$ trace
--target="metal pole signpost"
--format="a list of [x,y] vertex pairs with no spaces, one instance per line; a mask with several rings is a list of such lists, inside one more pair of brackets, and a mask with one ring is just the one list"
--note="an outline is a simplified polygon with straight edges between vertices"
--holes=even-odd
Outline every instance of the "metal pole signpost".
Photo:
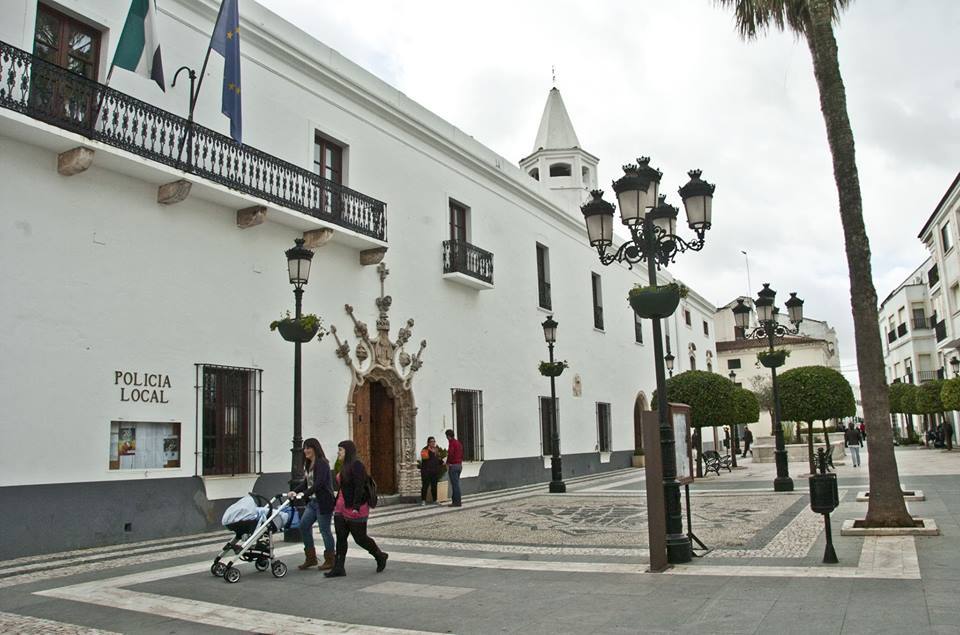
[[[566,493],[566,487],[562,475],[562,458],[560,454],[560,441],[557,414],[557,409],[555,385],[555,375],[552,370],[550,376],[550,394],[551,398],[549,410],[550,414],[551,438],[551,479],[548,490],[552,493]],[[542,323],[545,339],[548,345],[550,367],[554,366],[554,347],[558,323],[554,320],[552,315],[548,315],[547,319]]]
[[[689,242],[676,234],[677,208],[666,203],[665,197],[658,194],[662,173],[650,166],[648,157],[640,157],[637,164],[624,166],[624,176],[612,184],[618,199],[621,221],[630,231],[631,239],[624,242],[611,253],[607,250],[613,247],[612,224],[615,206],[602,199],[602,190],[591,191],[592,199],[580,207],[585,219],[589,243],[597,249],[600,262],[606,266],[618,261],[631,267],[641,262],[646,264],[650,289],[658,291],[657,270],[673,262],[679,252],[702,250],[706,234],[711,225],[714,186],[700,179],[700,170],[689,171],[690,181],[679,190],[686,212],[689,227],[697,237]],[[686,563],[692,559],[691,539],[683,533],[683,516],[677,470],[673,432],[667,418],[667,400],[661,320],[676,311],[676,303],[667,311],[665,307],[639,315],[651,319],[658,406],[659,447],[663,469],[663,494],[667,556],[669,563]],[[651,497],[652,482],[647,480],[648,509],[652,526],[654,509]]]

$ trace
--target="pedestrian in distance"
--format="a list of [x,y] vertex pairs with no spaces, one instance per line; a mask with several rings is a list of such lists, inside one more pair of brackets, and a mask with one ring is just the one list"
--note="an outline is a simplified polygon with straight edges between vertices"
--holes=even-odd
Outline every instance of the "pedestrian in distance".
[[723,441],[723,446],[726,451],[730,448],[730,444],[731,436],[729,426],[724,426],[723,429],[724,438]]
[[432,496],[432,500],[434,504],[438,504],[438,482],[442,469],[443,462],[439,455],[439,449],[437,445],[435,437],[431,436],[427,438],[427,445],[421,450],[419,464],[421,476],[421,506],[426,505],[427,495],[428,489]]
[[448,452],[446,460],[449,481],[451,493],[451,506],[456,507],[462,506],[462,502],[460,484],[460,477],[462,472],[463,452],[462,444],[454,437],[454,431],[448,428],[445,432],[448,443]]
[[753,435],[748,426],[744,426],[743,435],[743,442],[744,446],[742,456],[744,458],[746,457],[748,452],[752,458],[753,456],[753,452],[751,447],[753,440]]
[[388,557],[367,533],[367,522],[371,511],[367,499],[367,483],[369,476],[363,463],[358,459],[356,446],[351,440],[344,440],[338,446],[338,458],[341,462],[341,469],[337,476],[339,488],[334,509],[334,525],[336,533],[336,556],[333,568],[323,574],[328,578],[345,576],[345,560],[348,549],[348,536],[352,536],[355,543],[373,556],[376,561],[378,573],[384,571]]
[[943,423],[945,445],[948,451],[952,451],[953,444],[953,440],[954,428],[952,423],[948,420]]
[[[318,440],[314,438],[310,438],[303,442],[304,466],[304,481],[288,494],[288,498],[293,499],[300,493],[307,502],[305,509],[300,521],[300,528],[305,554],[305,562],[297,567],[302,571],[318,565],[321,571],[329,570],[333,567],[335,558],[335,544],[331,529],[331,523],[335,502],[331,467]],[[318,563],[313,534],[313,523],[318,525],[324,545],[324,560],[322,564]]]
[[860,449],[862,442],[862,437],[860,432],[851,421],[844,433],[844,442],[846,447],[850,449],[851,458],[854,467],[860,467]]
[[866,426],[865,427],[865,422],[861,421],[859,424],[858,428],[861,435],[862,439],[865,439],[867,435]]

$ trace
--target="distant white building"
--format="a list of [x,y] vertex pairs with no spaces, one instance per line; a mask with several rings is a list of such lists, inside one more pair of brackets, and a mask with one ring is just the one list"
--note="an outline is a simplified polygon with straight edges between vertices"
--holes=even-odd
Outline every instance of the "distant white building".
[[952,359],[958,358],[960,346],[960,257],[956,246],[960,235],[960,173],[958,173],[918,235],[930,253],[930,264],[925,276],[928,289],[932,323],[936,342],[936,354],[932,361],[932,369],[939,370],[944,374]]
[[[754,388],[756,381],[769,381],[771,376],[770,370],[762,366],[757,359],[757,353],[769,349],[767,340],[745,339],[742,331],[736,327],[732,309],[740,299],[751,308],[750,320],[752,329],[757,324],[753,299],[742,296],[715,310],[714,321],[718,329],[716,345],[720,366],[718,372],[727,374],[737,384],[748,389]],[[778,374],[797,367],[819,365],[839,370],[840,366],[836,331],[824,321],[803,317],[798,335],[776,338],[774,346],[790,351],[784,365],[778,369]],[[757,436],[772,434],[771,418],[768,412],[761,409],[760,418],[755,432]],[[780,315],[785,321],[787,315]]]
[[[301,238],[315,253],[302,304],[338,332],[303,346],[303,437],[317,437],[330,455],[341,439],[354,438],[384,493],[410,497],[419,491],[415,459],[426,438],[452,427],[465,444],[464,490],[468,492],[549,480],[549,382],[536,368],[548,356],[540,322],[553,314],[559,323],[556,356],[571,365],[557,382],[558,421],[565,476],[626,467],[639,440],[639,416],[655,386],[650,324],[636,319],[626,300],[628,289],[646,275],[619,265],[603,267],[588,244],[579,205],[596,181],[597,158],[582,149],[558,90],[550,90],[532,154],[516,165],[253,1],[241,3],[243,142],[234,143],[221,110],[222,58],[212,55],[190,135],[185,74],[174,88],[168,82],[180,65],[200,66],[220,3],[213,0],[167,0],[159,5],[158,24],[168,85],[165,93],[147,79],[119,69],[103,87],[130,2],[8,0],[0,25],[0,188],[0,292],[6,300],[0,310],[0,401],[5,411],[0,423],[0,505],[17,519],[0,544],[0,557],[205,530],[216,525],[224,505],[253,488],[268,493],[285,489],[291,463],[293,347],[266,327],[294,305],[284,252]],[[717,367],[713,307],[693,291],[666,325],[678,369]]]

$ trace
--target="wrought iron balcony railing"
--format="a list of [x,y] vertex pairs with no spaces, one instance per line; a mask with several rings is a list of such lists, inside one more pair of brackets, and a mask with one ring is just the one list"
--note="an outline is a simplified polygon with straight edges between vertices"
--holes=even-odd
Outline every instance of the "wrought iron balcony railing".
[[897,340],[897,335],[896,330],[890,330],[887,334],[888,343],[892,343]]
[[0,107],[15,111],[60,128],[204,178],[240,192],[257,197],[379,240],[386,240],[386,212],[384,203],[247,145],[240,144],[228,137],[41,59],[25,51],[0,41]]
[[897,333],[898,337],[901,337],[906,336],[907,332],[907,328],[906,323],[900,323],[897,328]]
[[493,285],[493,254],[465,241],[453,240],[445,240],[443,244],[443,273],[461,273]]
[[924,383],[932,381],[938,379],[938,371],[934,370],[921,370],[917,372],[917,379],[918,383]]
[[921,329],[928,329],[932,328],[931,324],[929,323],[928,318],[918,316],[913,318],[913,326],[914,330]]

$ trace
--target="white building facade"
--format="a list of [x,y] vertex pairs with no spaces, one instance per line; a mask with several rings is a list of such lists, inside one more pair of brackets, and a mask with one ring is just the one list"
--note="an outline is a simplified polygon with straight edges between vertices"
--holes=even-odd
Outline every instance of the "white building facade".
[[[254,488],[266,494],[284,490],[290,473],[293,408],[293,346],[266,327],[294,305],[283,253],[300,237],[316,252],[302,305],[338,330],[303,347],[303,437],[317,437],[331,456],[339,440],[354,438],[384,493],[411,496],[420,488],[414,460],[427,437],[453,427],[466,446],[465,492],[548,480],[549,383],[536,368],[548,356],[540,323],[550,314],[559,322],[556,356],[571,365],[557,381],[559,433],[566,477],[627,466],[637,441],[638,418],[655,386],[649,322],[638,322],[626,302],[627,290],[644,276],[620,266],[603,267],[588,244],[578,206],[596,181],[597,158],[581,149],[558,91],[550,91],[533,153],[520,168],[254,2],[241,4],[244,147],[228,139],[229,121],[219,112],[223,59],[212,55],[191,136],[186,118],[186,76],[170,88],[173,70],[202,61],[219,4],[213,0],[167,0],[158,15],[168,90],[125,71],[114,71],[109,89],[102,87],[130,3],[118,0],[10,0],[0,27],[0,173],[6,192],[0,204],[0,263],[3,271],[2,350],[3,445],[0,449],[0,500],[23,519],[0,548],[0,557],[200,531],[217,525],[223,506]],[[667,323],[678,367],[716,368],[713,308],[693,291]],[[75,522],[66,534],[47,520],[53,512]]]
[[936,344],[936,358],[933,362],[933,368],[941,370],[942,375],[949,366],[951,360],[959,356],[960,342],[960,256],[956,245],[960,234],[960,173],[958,173],[920,232],[918,236],[930,252],[930,264],[925,276],[928,288],[931,316]]
[[[736,327],[732,308],[737,305],[737,300],[742,300],[751,308],[750,321],[752,329],[758,324],[752,298],[741,297],[716,310],[714,321],[718,330],[716,345],[719,361],[719,372],[727,374],[737,384],[748,389],[754,389],[757,381],[769,381],[771,377],[770,370],[759,363],[757,353],[768,350],[768,340],[746,339]],[[786,350],[790,353],[782,367],[778,368],[778,374],[794,368],[806,366],[826,366],[839,371],[840,367],[837,335],[835,329],[824,321],[803,317],[798,335],[775,338],[775,346]],[[760,419],[754,432],[756,436],[772,435],[772,419],[769,412],[761,408]]]

